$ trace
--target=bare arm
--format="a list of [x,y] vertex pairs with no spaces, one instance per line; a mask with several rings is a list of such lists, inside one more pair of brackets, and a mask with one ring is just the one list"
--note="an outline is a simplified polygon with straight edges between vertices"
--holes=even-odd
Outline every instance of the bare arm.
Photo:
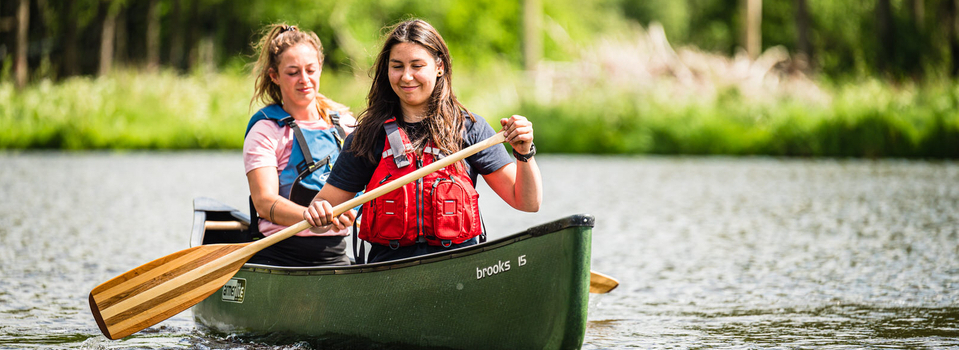
[[[305,219],[304,211],[306,207],[301,206],[279,195],[279,181],[276,167],[262,167],[254,169],[247,173],[251,196],[257,214],[261,217],[279,225],[291,226]],[[355,219],[355,213],[346,213],[342,219],[334,222],[336,230],[341,230],[346,227],[352,225],[352,219],[346,219],[351,217]],[[320,225],[320,227],[311,228],[311,232],[320,233],[328,231],[332,226],[326,225]]]
[[[485,180],[500,197],[511,206],[519,210],[530,212],[538,211],[542,202],[542,180],[540,171],[533,157],[527,162],[518,161],[506,165],[491,173],[483,176]],[[530,152],[533,142],[533,132],[532,123],[524,117],[515,115],[510,118],[501,120],[506,139],[517,152],[525,154]]]

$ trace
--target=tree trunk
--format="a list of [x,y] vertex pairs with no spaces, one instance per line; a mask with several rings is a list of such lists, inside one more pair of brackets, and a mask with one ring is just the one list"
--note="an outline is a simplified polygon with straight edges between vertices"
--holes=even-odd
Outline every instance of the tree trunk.
[[542,58],[543,46],[542,36],[543,36],[542,26],[543,8],[541,0],[524,0],[524,12],[523,23],[524,35],[523,50],[524,66],[527,71],[534,71]]
[[808,8],[806,0],[795,0],[796,14],[795,18],[798,37],[797,40],[798,52],[802,57],[803,55],[806,62],[806,68],[811,68],[814,61],[814,54],[809,32],[810,30]]
[[878,64],[880,71],[884,72],[891,69],[894,58],[896,46],[895,37],[895,29],[893,21],[890,0],[878,0],[875,7],[877,23],[876,32],[878,36],[879,47]]
[[745,48],[750,58],[755,59],[761,54],[762,46],[762,34],[761,30],[762,14],[762,0],[744,0],[746,8],[745,15]]
[[113,60],[115,40],[116,22],[116,14],[112,9],[112,2],[100,2],[101,9],[104,13],[102,22],[101,37],[99,69],[99,75],[102,76],[109,74],[113,67]]
[[67,77],[79,74],[78,51],[78,29],[76,1],[65,1],[65,23],[63,45],[63,57],[61,62],[62,70],[62,76]]
[[177,69],[183,69],[182,63],[183,57],[183,23],[181,18],[183,13],[180,0],[173,0],[170,29],[170,39],[169,64]]
[[943,16],[944,26],[946,30],[946,37],[948,44],[951,61],[950,73],[953,78],[959,77],[959,16],[957,16],[957,9],[959,9],[959,0],[945,0],[943,5],[944,11]]
[[128,61],[128,43],[129,41],[127,33],[127,12],[125,9],[121,9],[116,12],[117,13],[115,22],[117,30],[115,32],[115,52],[114,56],[116,65],[123,67]]
[[200,29],[199,24],[200,18],[198,1],[189,1],[190,6],[188,20],[185,26],[186,28],[186,49],[185,53],[186,57],[186,67],[188,71],[192,71],[196,67],[198,59],[197,48],[200,35],[199,34]]
[[26,86],[28,79],[28,69],[27,60],[29,41],[28,42],[29,16],[29,0],[20,0],[16,17],[17,29],[16,36],[15,69],[15,85],[19,90]]
[[912,22],[914,23],[915,27],[920,33],[924,32],[925,24],[925,4],[924,0],[909,0],[908,3],[909,10]]
[[160,65],[159,52],[160,22],[158,5],[159,4],[158,0],[150,0],[147,11],[146,44],[146,55],[147,65],[146,67],[148,71],[157,71]]

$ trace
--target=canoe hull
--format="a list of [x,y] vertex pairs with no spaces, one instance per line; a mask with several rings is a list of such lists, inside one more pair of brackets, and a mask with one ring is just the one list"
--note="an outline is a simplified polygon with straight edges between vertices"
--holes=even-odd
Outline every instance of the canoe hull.
[[578,349],[582,345],[587,318],[592,217],[583,215],[570,217],[501,239],[458,251],[390,262],[337,268],[286,268],[247,264],[224,289],[194,306],[193,311],[197,323],[221,333],[288,335],[320,343],[361,346],[365,344],[470,349]]

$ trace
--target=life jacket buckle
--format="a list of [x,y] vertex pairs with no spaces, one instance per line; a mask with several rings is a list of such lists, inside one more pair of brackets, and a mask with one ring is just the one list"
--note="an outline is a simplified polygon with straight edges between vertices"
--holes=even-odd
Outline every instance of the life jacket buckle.
[[389,245],[392,250],[397,250],[400,246],[399,241],[397,240],[390,240]]
[[450,240],[443,240],[442,239],[441,244],[444,248],[448,248],[452,245],[452,241]]

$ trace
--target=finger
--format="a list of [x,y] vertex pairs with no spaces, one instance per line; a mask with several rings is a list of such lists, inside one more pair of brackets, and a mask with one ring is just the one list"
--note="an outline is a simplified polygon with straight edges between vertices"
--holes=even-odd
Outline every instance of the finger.
[[318,226],[317,224],[317,220],[314,219],[315,215],[315,211],[312,206],[308,206],[304,211],[304,219],[312,226]]
[[323,218],[326,220],[322,221],[326,224],[333,223],[334,219],[332,207],[329,202],[325,201],[321,202],[321,203],[324,214]]
[[334,227],[335,227],[337,231],[343,230],[349,226],[349,218],[345,215],[340,215],[334,222]]

